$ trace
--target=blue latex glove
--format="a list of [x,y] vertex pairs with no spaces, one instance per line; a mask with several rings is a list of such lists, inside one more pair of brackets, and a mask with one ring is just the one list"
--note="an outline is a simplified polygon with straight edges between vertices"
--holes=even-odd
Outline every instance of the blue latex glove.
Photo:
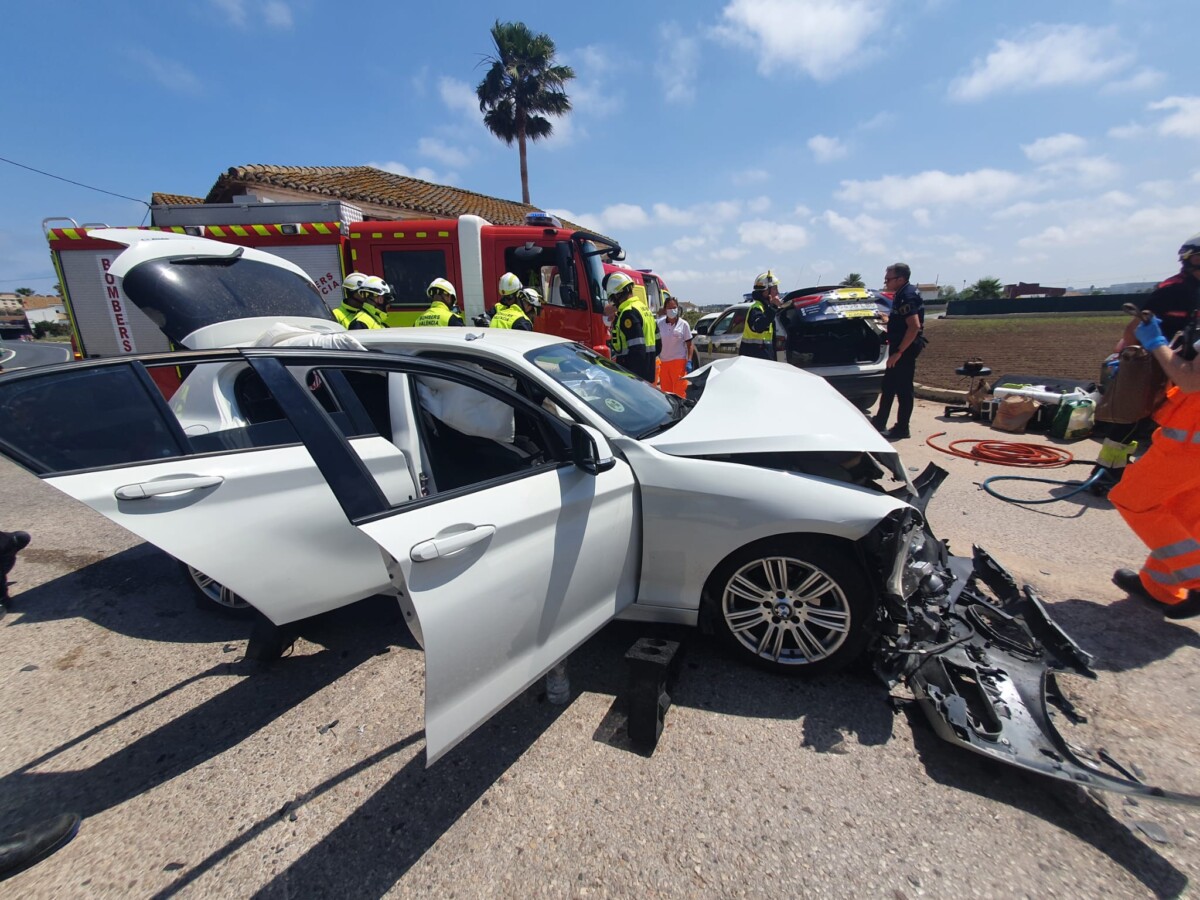
[[693,362],[691,360],[687,360],[685,368],[685,373],[691,373],[694,368]]
[[1135,335],[1139,343],[1148,351],[1152,351],[1161,346],[1166,346],[1168,342],[1161,330],[1161,319],[1154,317],[1148,322],[1140,322],[1135,329]]

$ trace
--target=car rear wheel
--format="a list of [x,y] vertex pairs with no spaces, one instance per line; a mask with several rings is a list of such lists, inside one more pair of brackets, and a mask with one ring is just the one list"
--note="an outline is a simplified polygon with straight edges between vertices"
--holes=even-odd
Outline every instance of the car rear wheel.
[[250,615],[254,609],[243,598],[215,580],[191,566],[181,562],[180,564],[188,581],[192,588],[196,605],[203,610],[231,616],[245,617]]
[[829,538],[798,535],[756,542],[732,554],[712,573],[705,593],[713,625],[738,656],[764,668],[785,674],[814,674],[838,671],[854,661],[865,647],[877,600],[848,545]]

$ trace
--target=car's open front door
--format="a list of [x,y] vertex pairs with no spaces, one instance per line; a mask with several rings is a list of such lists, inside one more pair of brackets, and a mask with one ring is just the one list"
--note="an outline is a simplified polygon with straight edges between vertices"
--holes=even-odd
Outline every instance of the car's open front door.
[[[469,370],[414,358],[373,362],[372,369],[389,372],[394,429],[407,418],[419,433],[429,494],[410,502],[389,502],[338,433],[321,420],[321,410],[270,357],[252,360],[287,412],[351,521],[382,548],[402,604],[423,644],[426,656],[426,748],[428,764],[439,758],[633,601],[641,542],[636,486],[628,464],[609,458],[600,466],[577,466],[571,462],[570,432],[563,422],[493,378]],[[354,368],[367,368],[356,353]]]

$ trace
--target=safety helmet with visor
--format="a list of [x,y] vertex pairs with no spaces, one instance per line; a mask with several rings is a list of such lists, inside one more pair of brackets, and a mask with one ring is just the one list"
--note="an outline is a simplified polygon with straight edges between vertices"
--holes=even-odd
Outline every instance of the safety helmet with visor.
[[453,299],[457,299],[456,289],[454,288],[453,284],[444,278],[434,278],[427,288],[426,293],[431,298],[436,298],[436,293],[441,292],[447,294]]
[[523,285],[520,279],[514,274],[510,272],[506,272],[499,280],[499,292],[502,297],[508,297],[518,293],[523,289]]
[[1195,270],[1200,269],[1200,248],[1200,233],[1197,233],[1186,240],[1181,246],[1178,252],[1179,261],[1188,268]]
[[344,291],[348,294],[356,292],[362,289],[364,284],[368,281],[368,276],[359,272],[352,272],[346,276],[343,282]]
[[620,295],[625,291],[631,288],[635,283],[632,277],[625,273],[620,271],[608,274],[605,284],[605,289],[608,296],[614,298]]

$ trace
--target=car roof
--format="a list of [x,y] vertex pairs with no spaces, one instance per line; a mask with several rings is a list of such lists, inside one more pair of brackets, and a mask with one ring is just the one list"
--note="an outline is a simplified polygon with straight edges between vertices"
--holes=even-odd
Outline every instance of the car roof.
[[562,337],[534,332],[486,327],[399,327],[355,331],[351,334],[369,349],[392,347],[432,350],[466,350],[473,354],[496,356],[514,360],[522,359],[530,350],[572,342]]

